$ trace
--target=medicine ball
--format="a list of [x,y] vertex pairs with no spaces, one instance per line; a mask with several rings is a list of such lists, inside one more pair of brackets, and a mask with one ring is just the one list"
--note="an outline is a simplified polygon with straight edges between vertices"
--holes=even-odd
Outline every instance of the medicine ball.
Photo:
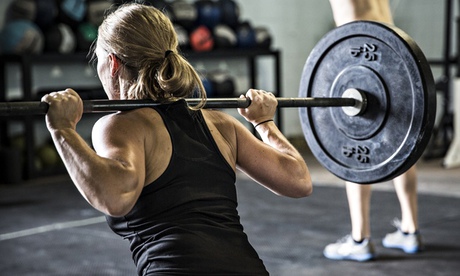
[[83,20],[86,16],[87,10],[86,0],[60,0],[58,8],[59,12],[58,17],[59,22],[65,23],[73,28],[77,27]]
[[56,19],[58,15],[58,9],[57,5],[55,1],[45,0],[35,0],[36,2],[36,14],[35,23],[43,30],[47,29],[49,27],[54,24]]
[[35,0],[14,0],[8,5],[6,13],[7,17],[6,16],[6,21],[23,20],[34,21],[36,17],[36,12],[37,8],[36,5]]
[[213,29],[216,25],[220,23],[221,17],[221,12],[218,5],[214,1],[208,0],[198,0],[195,4],[197,11],[197,24],[199,25],[203,25],[209,28],[209,29]]
[[237,26],[239,21],[240,11],[239,7],[235,1],[233,0],[221,0],[219,1],[218,2],[219,8],[221,12],[221,23],[230,26],[234,30]]
[[206,26],[202,25],[201,25],[191,32],[190,37],[190,45],[192,49],[198,52],[209,51],[213,49],[214,43],[213,37],[211,32]]
[[88,22],[83,22],[78,26],[76,31],[77,49],[79,51],[87,52],[90,48],[93,42],[96,40],[98,31],[96,26]]
[[255,31],[256,45],[258,48],[269,49],[271,46],[272,41],[272,37],[268,29],[264,27],[255,27],[254,30]]
[[74,52],[76,49],[76,38],[74,33],[71,28],[67,25],[63,23],[59,23],[50,27],[44,32],[45,40],[45,51],[50,52],[58,52],[56,53],[66,54]]
[[2,52],[6,54],[37,54],[42,52],[44,47],[44,37],[42,32],[38,26],[34,22],[26,20],[16,20],[7,23],[0,34],[0,40]]
[[236,47],[237,43],[237,38],[235,32],[228,26],[223,24],[219,24],[214,28],[213,32],[215,47],[218,48],[229,48]]
[[60,160],[59,154],[58,153],[54,145],[53,144],[48,142],[41,146],[37,149],[35,154],[38,156],[44,168],[48,168],[53,167],[59,164]]
[[90,0],[88,1],[87,2],[87,11],[86,18],[88,22],[96,26],[100,25],[104,19],[107,10],[111,8],[112,4],[110,1],[104,0]]
[[248,21],[247,21],[240,23],[237,27],[236,33],[237,35],[238,47],[243,48],[250,48],[255,46],[256,44],[256,39],[255,32],[251,25]]
[[189,31],[193,29],[195,26],[197,19],[197,11],[196,6],[192,3],[188,2],[184,0],[178,0],[171,3],[171,8],[173,16],[173,21],[178,24],[185,28]]
[[179,47],[182,49],[186,49],[190,48],[189,37],[189,35],[186,29],[182,26],[177,24],[173,24],[175,31],[176,32],[179,44]]
[[233,77],[226,71],[221,70],[217,70],[209,74],[209,78],[211,82],[213,88],[213,92],[215,97],[233,97],[235,93],[235,82]]

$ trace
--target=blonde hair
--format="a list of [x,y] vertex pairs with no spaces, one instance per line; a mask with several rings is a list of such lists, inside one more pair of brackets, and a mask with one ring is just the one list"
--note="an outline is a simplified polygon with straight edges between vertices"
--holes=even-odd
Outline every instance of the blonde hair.
[[161,102],[165,102],[180,98],[190,97],[195,93],[202,99],[200,104],[195,107],[199,108],[203,106],[206,99],[206,94],[199,75],[189,62],[178,52],[178,39],[172,23],[164,13],[154,7],[140,4],[131,3],[123,5],[108,15],[98,29],[97,45],[109,53],[113,53],[122,63],[128,77],[131,81],[126,95],[128,99],[152,99]]

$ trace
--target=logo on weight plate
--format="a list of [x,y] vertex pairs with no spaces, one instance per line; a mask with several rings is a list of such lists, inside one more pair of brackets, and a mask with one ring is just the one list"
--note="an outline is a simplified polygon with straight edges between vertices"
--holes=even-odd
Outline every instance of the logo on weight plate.
[[350,49],[350,53],[352,56],[357,58],[361,56],[368,61],[373,61],[377,60],[377,55],[376,50],[377,52],[377,46],[373,44],[370,44],[366,43],[361,47],[354,47]]
[[370,156],[370,149],[366,146],[357,146],[355,147],[343,146],[342,150],[342,154],[346,157],[351,158],[355,158],[358,162],[363,163],[369,163],[370,159],[369,154]]

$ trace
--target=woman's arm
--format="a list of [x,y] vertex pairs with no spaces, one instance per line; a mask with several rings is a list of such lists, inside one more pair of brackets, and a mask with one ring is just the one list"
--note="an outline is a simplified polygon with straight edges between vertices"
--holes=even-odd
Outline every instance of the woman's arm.
[[251,90],[245,95],[251,99],[251,104],[249,108],[239,110],[240,114],[254,125],[257,125],[256,129],[264,142],[262,143],[241,124],[236,124],[237,146],[237,162],[238,168],[246,173],[256,181],[278,194],[291,197],[301,197],[310,195],[312,191],[312,184],[308,168],[303,158],[296,148],[290,143],[277,127],[273,121],[264,122],[272,119],[276,110],[276,100],[273,94],[255,90]]
[[44,96],[42,100],[50,105],[46,118],[47,126],[57,149],[75,185],[86,200],[95,208],[109,215],[116,216],[121,216],[129,212],[136,201],[144,185],[145,173],[143,142],[142,137],[135,137],[133,124],[123,124],[123,119],[112,115],[107,116],[98,121],[93,130],[93,145],[98,153],[91,149],[81,136],[76,131],[76,126],[82,115],[82,101],[75,91],[68,89],[64,91]]

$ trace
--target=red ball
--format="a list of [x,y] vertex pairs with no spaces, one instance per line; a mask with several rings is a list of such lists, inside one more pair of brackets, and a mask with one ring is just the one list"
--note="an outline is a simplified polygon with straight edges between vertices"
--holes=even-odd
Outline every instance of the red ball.
[[214,40],[211,32],[206,26],[202,25],[201,25],[191,32],[190,37],[190,45],[192,49],[199,52],[210,51],[213,49],[214,44]]

